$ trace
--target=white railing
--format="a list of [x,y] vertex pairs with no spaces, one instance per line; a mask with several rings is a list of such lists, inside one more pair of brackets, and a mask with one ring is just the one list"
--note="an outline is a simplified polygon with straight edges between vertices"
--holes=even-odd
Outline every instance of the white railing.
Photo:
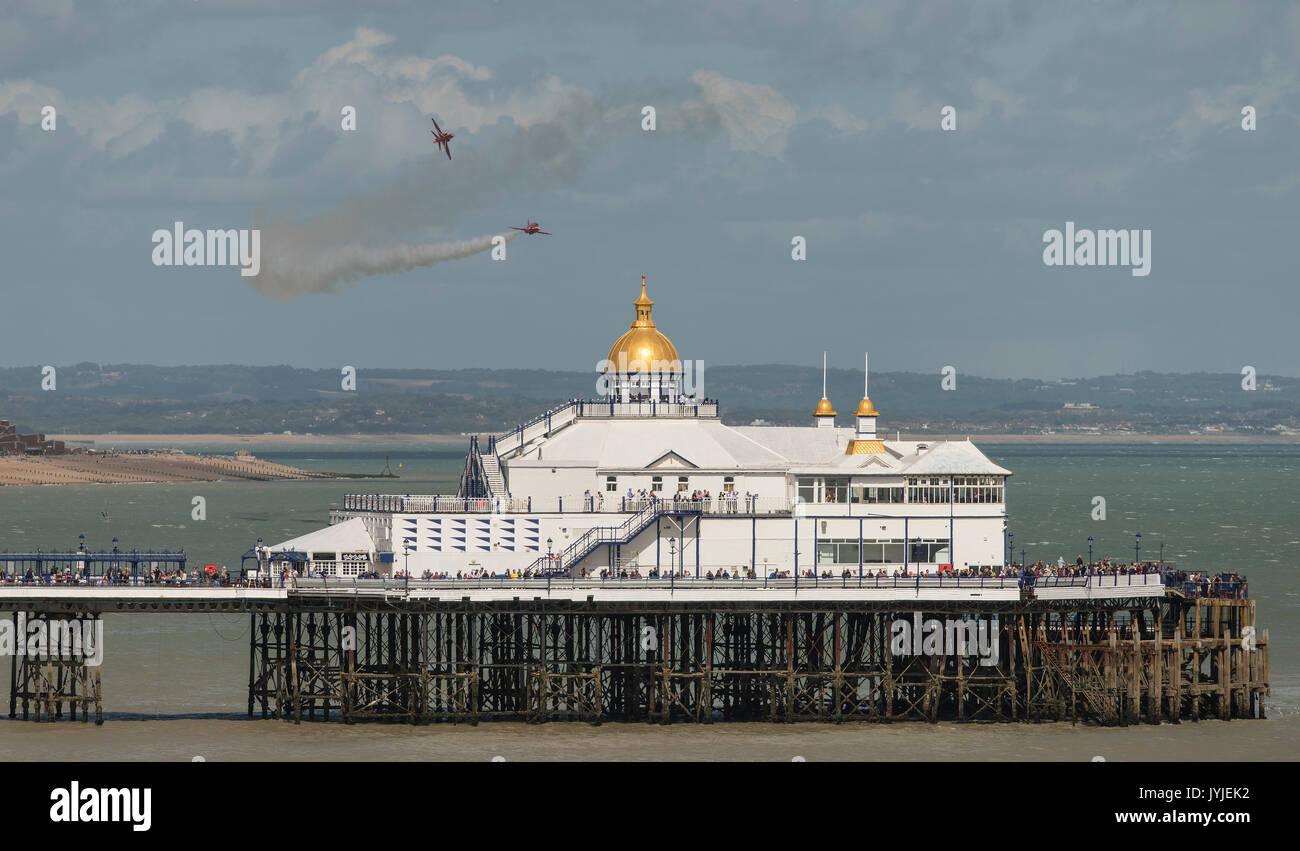
[[707,578],[680,574],[666,575],[655,577],[604,578],[592,577],[528,577],[492,576],[477,578],[445,579],[388,578],[384,579],[296,579],[294,589],[298,591],[386,591],[431,590],[448,591],[499,588],[530,590],[550,588],[559,589],[602,589],[629,588],[666,589],[686,587],[703,588],[761,588],[926,589],[1011,589],[1020,587],[1019,577],[968,577],[864,576],[752,578]]
[[579,417],[597,418],[644,417],[687,418],[718,416],[718,404],[713,402],[679,401],[675,402],[596,400],[574,400],[552,409],[511,430],[494,435],[490,449],[501,456],[516,451],[530,441],[564,427]]
[[579,402],[579,416],[591,418],[648,417],[680,418],[713,417],[718,416],[718,403],[645,401],[607,401],[596,400]]
[[346,494],[342,511],[371,511],[397,513],[558,513],[634,514],[654,505],[660,506],[662,511],[710,515],[791,515],[792,501],[783,497],[732,495],[713,496],[708,499],[656,499],[621,496],[603,491],[595,494],[576,494],[534,499],[529,497],[489,497],[471,498],[435,495]]
[[346,494],[344,500],[343,511],[373,511],[397,513],[520,513],[529,511],[529,500],[525,498],[485,497],[474,498],[440,495]]

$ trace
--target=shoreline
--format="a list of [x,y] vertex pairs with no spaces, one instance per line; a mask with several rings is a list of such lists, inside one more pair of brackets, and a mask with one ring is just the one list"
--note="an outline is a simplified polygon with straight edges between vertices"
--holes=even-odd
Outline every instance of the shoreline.
[[65,441],[70,444],[93,441],[95,449],[108,449],[114,447],[147,448],[162,448],[211,445],[254,446],[273,447],[318,446],[325,445],[338,446],[363,445],[369,443],[399,443],[432,446],[462,446],[468,444],[468,435],[447,435],[414,433],[330,435],[272,434],[263,435],[207,433],[203,434],[178,434],[111,433],[107,434],[49,434],[48,439]]
[[[342,447],[380,443],[436,447],[464,447],[468,442],[468,434],[438,434],[414,433],[322,435],[244,434],[183,434],[112,433],[108,434],[50,434],[47,438],[75,442],[93,441],[96,449],[108,449],[113,447],[162,448],[209,445],[256,446],[286,448],[324,445]],[[904,440],[918,441],[965,440],[969,437],[972,442],[999,444],[1011,443],[1146,444],[1300,444],[1300,435],[1184,434],[1024,434],[966,433],[949,434],[920,432],[901,434]]]

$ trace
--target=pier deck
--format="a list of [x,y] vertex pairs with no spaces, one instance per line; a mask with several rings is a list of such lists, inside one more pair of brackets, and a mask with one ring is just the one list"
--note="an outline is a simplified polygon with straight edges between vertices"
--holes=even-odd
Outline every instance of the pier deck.
[[[1041,580],[917,577],[777,580],[568,580],[298,581],[287,588],[128,586],[0,586],[0,609],[13,610],[13,635],[31,635],[32,624],[48,624],[47,634],[90,629],[108,612],[207,611],[246,612],[250,618],[248,712],[265,718],[468,722],[497,718],[604,721],[846,720],[1072,720],[1104,724],[1262,717],[1269,683],[1267,630],[1256,629],[1254,600],[1192,596],[1150,574]],[[51,720],[64,716],[103,719],[99,669],[81,658],[40,653],[16,657],[10,684],[10,716]]]
[[355,580],[295,579],[280,587],[248,587],[194,583],[181,585],[109,584],[63,585],[26,584],[0,585],[0,609],[33,608],[44,610],[109,611],[152,610],[159,608],[250,610],[320,601],[375,600],[502,602],[522,599],[605,602],[749,602],[763,603],[809,601],[853,602],[926,601],[1114,600],[1165,597],[1167,590],[1159,574],[1081,577],[1039,578],[1031,585],[1018,577],[955,577],[919,576],[751,579],[658,578],[654,579],[506,578],[418,580]]

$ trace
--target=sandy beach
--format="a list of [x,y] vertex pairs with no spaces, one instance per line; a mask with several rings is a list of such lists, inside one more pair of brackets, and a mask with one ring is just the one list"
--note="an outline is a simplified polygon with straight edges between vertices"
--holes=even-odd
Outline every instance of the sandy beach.
[[72,454],[53,456],[0,455],[0,486],[220,481],[258,481],[314,478],[319,475],[245,454],[239,456],[217,455],[197,455],[179,452],[138,452],[130,453]]

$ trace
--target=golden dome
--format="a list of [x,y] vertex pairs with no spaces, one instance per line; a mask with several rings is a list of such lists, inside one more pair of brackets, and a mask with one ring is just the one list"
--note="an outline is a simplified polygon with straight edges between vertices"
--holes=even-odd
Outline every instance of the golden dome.
[[827,397],[823,397],[812,414],[816,417],[825,416],[833,416],[837,415]]
[[850,441],[846,449],[845,455],[882,455],[887,453],[883,441],[878,439],[856,439]]
[[622,372],[631,373],[657,371],[663,373],[681,373],[681,364],[677,350],[670,340],[657,329],[652,318],[652,301],[646,294],[645,276],[642,276],[642,288],[640,296],[634,303],[637,318],[632,322],[629,330],[616,340],[609,352],[606,372]]
[[870,399],[865,396],[859,404],[854,416],[879,416]]

